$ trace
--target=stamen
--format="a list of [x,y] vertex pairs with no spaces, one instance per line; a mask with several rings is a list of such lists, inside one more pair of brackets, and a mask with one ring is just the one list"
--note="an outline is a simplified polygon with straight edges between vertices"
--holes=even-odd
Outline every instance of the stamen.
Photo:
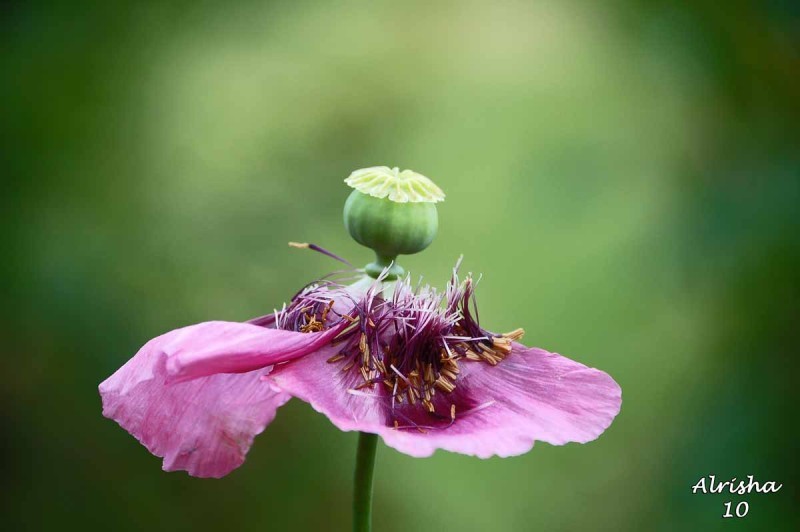
[[339,353],[329,358],[326,362],[329,363],[334,363],[339,361],[345,358],[345,354]]
[[504,337],[508,338],[513,341],[516,341],[522,338],[525,333],[524,329],[520,328],[518,328],[513,331],[503,334]]
[[345,264],[352,267],[353,266],[350,262],[315,244],[294,242],[290,242],[287,244],[291,247],[299,249],[310,249],[316,251]]
[[362,363],[364,366],[368,365],[370,354],[369,346],[366,342],[366,335],[362,334],[362,339],[359,345],[359,348],[362,354]]
[[480,355],[483,360],[484,360],[493,366],[497,365],[497,361],[491,354],[484,352],[483,351]]
[[335,302],[331,299],[326,307],[323,309],[322,314],[321,320],[324,324],[326,322],[328,314],[331,310],[334,303]]
[[457,377],[456,373],[453,372],[448,369],[441,369],[441,374],[448,378],[454,381]]
[[365,333],[362,333],[360,337],[359,344],[359,350],[363,353],[366,349],[366,344],[367,338]]
[[447,392],[451,392],[455,389],[455,385],[449,380],[445,376],[440,376],[435,382],[436,386],[443,391]]
[[374,382],[370,380],[365,380],[365,382],[361,383],[355,387],[356,391],[366,387],[372,387],[374,384]]
[[492,344],[495,349],[501,351],[505,353],[510,353],[511,349],[511,340],[507,338],[501,337],[496,337],[492,339]]
[[[385,297],[378,282],[374,283],[358,300],[346,288],[331,281],[320,281],[306,287],[293,297],[291,303],[273,314],[276,328],[315,333],[337,325],[345,327],[333,338],[338,351],[326,361],[342,364],[341,372],[346,373],[357,367],[359,380],[348,392],[382,401],[400,421],[394,423],[396,429],[441,430],[455,423],[457,405],[446,397],[458,387],[463,364],[478,362],[496,366],[513,353],[515,343],[525,332],[519,328],[502,335],[490,333],[479,326],[475,301],[475,281],[469,276],[460,282],[456,271],[443,293],[428,286],[412,286],[409,278],[397,281],[391,297]],[[413,408],[424,409],[434,421],[424,426],[403,413]],[[352,301],[351,310],[345,315],[334,310],[334,301]],[[439,391],[443,410],[449,402],[449,416],[437,413],[434,401]],[[462,418],[477,409],[461,411],[458,417]],[[386,390],[374,390],[374,384],[385,385]],[[361,389],[373,388],[374,394],[365,394]]]
[[480,361],[481,357],[477,354],[471,350],[467,350],[465,357],[469,359],[475,361]]
[[394,373],[396,373],[402,380],[402,381],[406,383],[406,385],[410,385],[409,380],[409,379],[404,376],[392,363],[390,367]]
[[447,370],[455,374],[456,374],[460,373],[460,369],[459,369],[457,360],[453,359],[452,360],[448,360],[445,364],[447,365]]
[[406,394],[408,398],[408,400],[411,405],[415,405],[416,403],[415,392],[412,387],[407,389]]

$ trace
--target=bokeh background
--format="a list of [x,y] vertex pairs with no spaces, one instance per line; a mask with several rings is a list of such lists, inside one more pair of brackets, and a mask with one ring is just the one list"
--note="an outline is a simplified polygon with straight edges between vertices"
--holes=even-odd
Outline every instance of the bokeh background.
[[[624,388],[623,411],[609,430],[591,445],[540,445],[522,457],[484,460],[439,452],[431,459],[414,459],[379,446],[374,522],[377,530],[798,530],[798,351],[800,152],[800,11],[793,1],[757,2],[215,2],[3,3],[0,30],[0,130],[2,134],[2,386],[2,521],[6,530],[348,530],[356,434],[340,432],[303,402],[292,401],[257,440],[244,466],[220,482],[161,472],[159,461],[101,413],[97,386],[149,339],[170,329],[209,319],[242,320],[271,311],[307,282],[339,267],[326,257],[286,247],[287,240],[316,242],[362,265],[372,258],[343,231],[340,211],[349,189],[341,182],[353,169],[383,164],[412,168],[433,178],[449,195],[440,208],[440,236],[426,252],[403,260],[406,268],[440,285],[461,253],[467,270],[484,273],[478,292],[483,322],[489,329],[527,328],[527,341],[608,371]],[[707,475],[781,481],[783,489],[775,495],[691,495],[690,486]],[[723,501],[751,503],[746,519],[722,519]]]

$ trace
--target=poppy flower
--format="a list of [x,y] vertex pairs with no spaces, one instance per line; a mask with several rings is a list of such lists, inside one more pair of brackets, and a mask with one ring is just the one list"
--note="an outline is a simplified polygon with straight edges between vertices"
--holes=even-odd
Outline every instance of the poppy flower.
[[[522,328],[501,335],[484,329],[479,323],[473,276],[460,279],[458,263],[444,290],[412,284],[409,276],[397,278],[398,269],[385,263],[375,279],[360,271],[348,282],[322,279],[305,287],[277,312],[245,322],[209,321],[171,331],[147,342],[133,358],[99,386],[104,415],[116,421],[163,461],[165,471],[184,470],[196,477],[222,477],[242,464],[254,438],[275,418],[277,410],[293,396],[307,402],[341,430],[378,434],[389,447],[412,456],[425,458],[438,449],[481,457],[518,455],[529,451],[536,440],[556,445],[594,440],[608,427],[621,408],[621,389],[609,375],[560,355],[521,343]],[[379,253],[374,269],[382,266]]]
[[387,445],[412,456],[430,456],[437,448],[481,457],[518,455],[528,451],[536,440],[557,444],[592,441],[608,427],[620,409],[621,389],[606,373],[544,350],[521,345],[522,329],[501,335],[484,330],[478,323],[472,276],[459,282],[456,272],[443,293],[428,286],[413,288],[408,277],[393,283],[365,278],[348,286],[325,280],[302,289],[282,310],[246,323],[211,321],[171,331],[148,342],[128,363],[100,385],[104,415],[117,421],[153,453],[164,458],[164,470],[186,470],[195,477],[221,477],[242,464],[254,437],[274,419],[277,409],[293,396],[308,402],[340,429],[379,434]]

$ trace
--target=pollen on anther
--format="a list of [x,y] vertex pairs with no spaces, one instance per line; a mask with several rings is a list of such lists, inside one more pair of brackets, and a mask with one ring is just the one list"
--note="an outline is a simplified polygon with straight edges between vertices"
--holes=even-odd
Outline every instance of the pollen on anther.
[[516,341],[522,338],[525,333],[524,329],[520,328],[518,328],[513,331],[504,334],[503,336],[513,341]]
[[362,388],[372,388],[372,387],[375,383],[375,381],[369,380],[363,382],[357,386],[356,385],[356,390],[360,390]]
[[449,393],[455,389],[455,385],[449,380],[445,376],[441,376],[433,383],[441,390]]
[[430,400],[426,399],[422,401],[424,405],[428,411],[428,412],[433,413],[435,409],[433,404]]
[[476,361],[480,361],[481,357],[473,351],[471,350],[467,350],[465,356],[470,360]]
[[454,380],[458,377],[455,373],[448,369],[441,369],[441,374],[452,380]]

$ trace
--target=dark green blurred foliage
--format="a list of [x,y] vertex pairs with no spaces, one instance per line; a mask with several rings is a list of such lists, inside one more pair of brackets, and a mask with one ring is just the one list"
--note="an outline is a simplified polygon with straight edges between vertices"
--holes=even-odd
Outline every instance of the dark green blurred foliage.
[[[293,400],[255,444],[244,467],[219,482],[160,472],[160,462],[111,421],[102,418],[96,387],[150,338],[180,325],[211,319],[241,320],[270,311],[305,283],[339,266],[323,257],[285,247],[288,240],[313,241],[362,264],[373,258],[347,237],[340,218],[349,171],[371,165],[407,166],[432,177],[449,195],[440,208],[440,236],[426,252],[405,259],[404,267],[440,285],[461,252],[468,270],[485,273],[479,288],[481,316],[489,329],[527,328],[527,341],[608,371],[624,387],[623,411],[607,433],[592,444],[552,447],[542,443],[524,457],[484,460],[441,453],[422,461],[379,448],[375,513],[377,530],[708,530],[712,529],[789,530],[798,529],[797,384],[800,163],[800,12],[792,2],[576,2],[312,3],[10,3],[2,7],[0,34],[2,165],[2,317],[3,523],[6,530],[347,530],[355,435],[339,432],[306,405]],[[722,479],[751,475],[785,484],[776,495],[691,495],[690,486],[712,472]],[[749,500],[751,512],[742,520],[722,520],[723,501]]]

